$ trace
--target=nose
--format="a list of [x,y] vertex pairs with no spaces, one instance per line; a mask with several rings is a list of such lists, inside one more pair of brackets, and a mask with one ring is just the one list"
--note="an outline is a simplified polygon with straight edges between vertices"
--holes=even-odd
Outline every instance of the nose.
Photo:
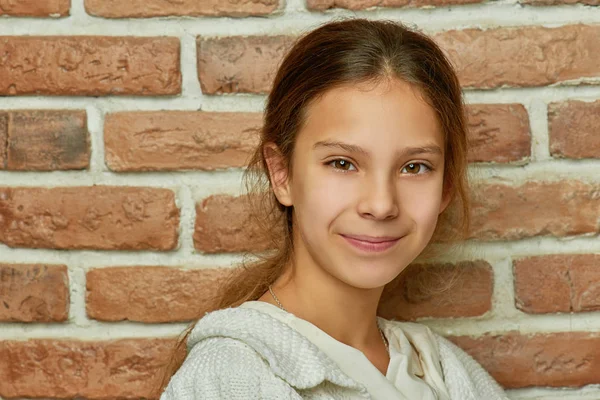
[[388,178],[383,177],[376,179],[372,179],[370,182],[363,185],[363,192],[358,205],[358,211],[363,217],[373,219],[382,220],[391,219],[397,217],[399,212],[399,207],[395,184]]

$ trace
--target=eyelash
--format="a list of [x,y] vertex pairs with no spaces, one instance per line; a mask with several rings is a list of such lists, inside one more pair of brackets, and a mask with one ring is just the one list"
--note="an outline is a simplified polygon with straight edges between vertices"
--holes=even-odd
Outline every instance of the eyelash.
[[[330,165],[331,166],[335,169],[341,172],[345,173],[350,172],[349,170],[345,170],[340,168],[336,168],[331,165],[337,162],[342,161],[348,163],[354,167],[355,168],[356,168],[353,163],[345,159],[334,159],[327,162],[326,165]],[[423,166],[428,169],[427,170],[427,171],[423,173],[411,174],[408,175],[420,175],[433,171],[433,168],[424,163],[418,162],[412,162],[406,165],[419,165]],[[406,168],[406,166],[402,168],[402,169]]]

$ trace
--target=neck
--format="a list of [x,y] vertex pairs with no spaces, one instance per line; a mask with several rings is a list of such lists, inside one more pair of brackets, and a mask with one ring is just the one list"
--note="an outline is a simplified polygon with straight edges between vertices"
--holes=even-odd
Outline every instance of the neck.
[[[381,346],[381,337],[377,327],[377,309],[383,288],[365,289],[353,287],[341,281],[310,261],[304,261],[301,254],[296,253],[296,259],[285,268],[285,272],[272,286],[274,292],[285,309],[298,317],[310,322],[337,340],[365,352],[370,352],[374,346]],[[278,305],[268,292],[264,296],[271,298],[269,302]],[[298,270],[298,265],[302,265],[302,271]]]

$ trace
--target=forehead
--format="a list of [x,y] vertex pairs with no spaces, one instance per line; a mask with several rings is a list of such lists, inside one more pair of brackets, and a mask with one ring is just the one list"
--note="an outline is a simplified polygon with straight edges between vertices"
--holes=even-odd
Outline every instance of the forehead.
[[436,113],[426,101],[418,88],[403,81],[395,79],[385,79],[377,83],[364,83],[344,86],[332,89],[310,104],[307,109],[305,122],[298,138],[298,142],[311,143],[325,139],[348,140],[362,145],[379,143],[386,146],[399,147],[436,143],[443,148],[443,134]]

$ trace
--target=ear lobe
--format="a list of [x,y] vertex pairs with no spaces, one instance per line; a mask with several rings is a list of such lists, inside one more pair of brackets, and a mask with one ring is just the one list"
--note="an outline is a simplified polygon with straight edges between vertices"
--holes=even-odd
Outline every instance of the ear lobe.
[[292,200],[288,167],[284,157],[274,143],[267,143],[263,148],[263,155],[266,162],[271,183],[275,196],[282,205],[287,206],[292,206]]

